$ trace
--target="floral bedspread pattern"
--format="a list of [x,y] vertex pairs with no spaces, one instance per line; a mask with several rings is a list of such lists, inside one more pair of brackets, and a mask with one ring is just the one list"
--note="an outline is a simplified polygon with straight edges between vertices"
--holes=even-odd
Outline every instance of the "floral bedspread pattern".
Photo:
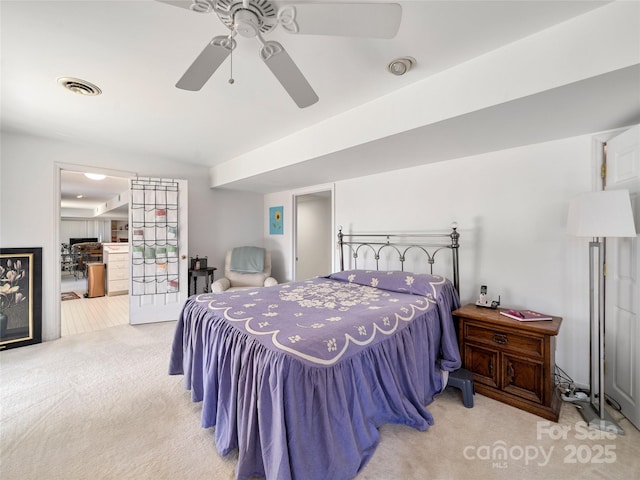
[[[273,287],[248,290],[226,295],[214,294],[199,295],[195,301],[222,316],[237,328],[256,337],[266,348],[288,352],[305,361],[317,365],[331,365],[373,343],[378,342],[404,328],[417,316],[436,304],[437,289],[446,282],[444,278],[433,276],[430,281],[431,291],[424,296],[412,295],[376,288],[380,281],[375,275],[371,279],[372,287],[356,283],[354,274],[343,282],[321,277],[302,282],[280,285]],[[405,284],[410,285],[415,277],[411,275],[405,275]],[[236,306],[241,298],[241,307]]]

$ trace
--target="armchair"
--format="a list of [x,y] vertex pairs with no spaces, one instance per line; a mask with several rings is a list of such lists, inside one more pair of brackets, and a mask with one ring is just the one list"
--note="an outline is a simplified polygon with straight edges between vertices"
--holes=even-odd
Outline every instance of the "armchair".
[[264,250],[264,267],[261,272],[253,273],[246,273],[232,270],[232,256],[233,250],[226,251],[224,270],[224,277],[215,281],[211,285],[211,293],[220,293],[224,291],[230,291],[255,287],[270,286],[278,284],[276,279],[271,276],[271,255],[269,251]]

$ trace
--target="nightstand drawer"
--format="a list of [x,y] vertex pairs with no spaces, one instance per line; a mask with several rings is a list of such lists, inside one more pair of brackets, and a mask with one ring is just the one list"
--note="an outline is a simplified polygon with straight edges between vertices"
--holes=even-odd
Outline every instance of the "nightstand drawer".
[[464,336],[467,342],[476,342],[496,346],[500,346],[503,351],[510,351],[524,353],[530,355],[543,356],[544,350],[544,338],[540,336],[530,336],[511,332],[507,330],[489,328],[469,322],[464,324]]

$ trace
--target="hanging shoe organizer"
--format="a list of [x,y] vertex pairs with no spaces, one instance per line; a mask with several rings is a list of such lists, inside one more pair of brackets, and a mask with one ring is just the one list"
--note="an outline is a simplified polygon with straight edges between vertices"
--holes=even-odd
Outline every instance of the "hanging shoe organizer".
[[175,180],[155,179],[134,179],[131,185],[131,224],[129,228],[131,237],[132,279],[132,288],[131,295],[146,295],[179,292],[178,221],[178,184]]

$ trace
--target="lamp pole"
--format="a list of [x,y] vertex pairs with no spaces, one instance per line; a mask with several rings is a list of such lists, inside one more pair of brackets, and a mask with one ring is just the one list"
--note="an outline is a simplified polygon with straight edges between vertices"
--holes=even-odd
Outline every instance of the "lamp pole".
[[589,248],[589,300],[590,356],[589,375],[591,392],[589,399],[574,403],[590,428],[608,431],[618,434],[624,434],[624,430],[614,421],[605,408],[605,374],[604,370],[605,354],[605,301],[604,282],[605,256],[604,243],[607,237],[635,237],[636,233],[628,190],[604,190],[582,194],[572,200],[567,221],[567,230],[569,234],[580,237],[590,237]]

